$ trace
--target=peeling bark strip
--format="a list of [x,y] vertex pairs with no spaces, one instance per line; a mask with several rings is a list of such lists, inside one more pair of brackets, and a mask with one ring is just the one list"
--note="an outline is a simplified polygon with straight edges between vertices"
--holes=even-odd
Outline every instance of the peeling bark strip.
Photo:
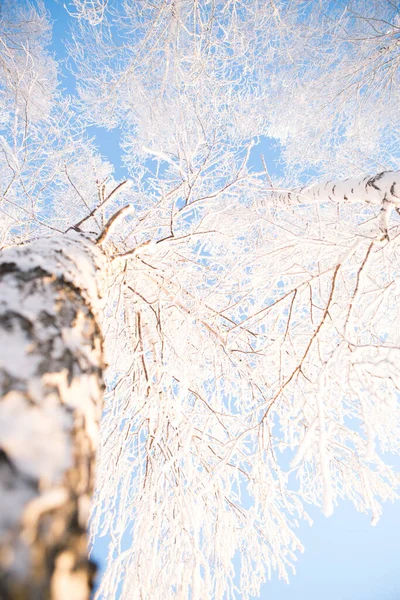
[[72,232],[67,235],[40,240],[26,245],[3,250],[0,255],[0,599],[5,600],[85,600],[89,598],[95,566],[87,557],[86,540],[86,525],[89,502],[93,487],[96,445],[103,391],[102,375],[103,365],[102,339],[97,320],[102,284],[100,278],[104,268],[103,257],[100,251],[81,235]]

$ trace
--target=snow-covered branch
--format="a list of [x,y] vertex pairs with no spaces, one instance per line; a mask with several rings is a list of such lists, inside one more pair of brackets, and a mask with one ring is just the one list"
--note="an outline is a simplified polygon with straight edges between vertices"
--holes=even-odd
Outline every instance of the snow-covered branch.
[[[168,598],[243,600],[258,594],[268,571],[287,579],[301,545],[294,531],[307,503],[321,507],[328,516],[343,498],[378,521],[381,501],[397,499],[399,476],[384,461],[384,452],[400,452],[400,337],[398,331],[400,230],[398,9],[390,0],[350,0],[346,3],[300,0],[145,0],[137,1],[69,0],[65,16],[74,24],[66,62],[75,70],[77,98],[62,93],[46,12],[40,0],[6,0],[0,23],[0,195],[2,257],[0,261],[0,389],[0,483],[6,507],[0,512],[1,554],[7,589],[28,585],[51,589],[56,600],[76,600],[75,583],[88,596],[91,566],[85,552],[85,508],[93,486],[93,464],[101,400],[104,344],[107,389],[98,446],[98,473],[91,514],[92,533],[107,536],[108,566],[97,591],[98,600]],[[87,134],[104,136],[101,127],[121,134],[121,161],[129,176],[114,181],[112,164],[102,158]],[[283,172],[274,167],[275,152],[268,135],[281,143]],[[240,582],[233,571],[240,560]]]
[[374,175],[361,178],[351,178],[340,181],[328,181],[320,184],[316,183],[303,188],[297,192],[284,192],[273,194],[277,202],[281,202],[287,204],[294,204],[321,203],[329,201],[343,203],[363,203],[383,206],[384,202],[391,203],[396,206],[400,206],[400,171],[385,171]]

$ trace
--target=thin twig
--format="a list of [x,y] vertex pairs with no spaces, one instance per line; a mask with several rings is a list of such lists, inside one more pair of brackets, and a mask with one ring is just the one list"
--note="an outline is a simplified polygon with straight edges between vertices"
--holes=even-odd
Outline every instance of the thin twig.
[[72,229],[79,229],[81,225],[89,219],[93,217],[97,210],[98,210],[121,189],[121,187],[125,185],[130,180],[125,180],[117,185],[103,201],[99,203],[96,207],[94,207],[90,213],[74,225],[69,227],[66,232]]

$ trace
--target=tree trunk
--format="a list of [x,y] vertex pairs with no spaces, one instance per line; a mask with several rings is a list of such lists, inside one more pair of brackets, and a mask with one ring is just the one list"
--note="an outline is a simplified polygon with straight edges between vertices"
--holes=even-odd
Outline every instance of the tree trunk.
[[93,489],[96,445],[103,393],[102,373],[104,368],[102,338],[98,322],[104,264],[104,258],[99,249],[83,236],[72,231],[72,235],[58,236],[3,250],[0,255],[0,599],[5,600],[88,600],[96,567],[88,558],[86,543],[86,527],[90,497]]

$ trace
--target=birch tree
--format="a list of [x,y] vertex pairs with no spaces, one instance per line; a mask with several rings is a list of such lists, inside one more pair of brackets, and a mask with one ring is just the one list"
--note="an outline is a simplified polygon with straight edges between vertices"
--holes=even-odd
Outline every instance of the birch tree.
[[[400,445],[398,295],[400,179],[395,140],[398,113],[378,106],[374,81],[386,77],[385,60],[370,70],[369,56],[391,55],[390,100],[397,94],[395,64],[397,21],[393,5],[352,2],[324,13],[319,2],[200,1],[132,2],[73,0],[66,7],[74,28],[69,43],[69,63],[77,79],[78,98],[65,97],[57,84],[57,65],[48,49],[50,29],[43,4],[4,4],[1,24],[2,188],[1,325],[2,329],[1,482],[5,500],[1,530],[2,593],[7,598],[88,598],[93,568],[83,550],[87,500],[92,492],[95,447],[98,453],[97,480],[91,507],[91,533],[109,536],[108,564],[96,598],[247,598],[258,595],[261,585],[273,570],[286,580],[302,547],[294,531],[300,518],[307,519],[306,504],[318,505],[328,517],[343,498],[378,522],[382,501],[397,499],[399,476],[385,461],[385,452],[398,453]],[[130,180],[117,181],[84,132],[89,125],[121,129],[123,158]],[[287,174],[280,180],[258,151],[260,138],[272,134],[282,142]],[[315,56],[329,56],[327,96],[334,114],[324,107],[325,72]],[[359,104],[351,101],[354,89],[372,115],[367,133]],[[98,442],[97,433],[103,377],[107,385]],[[347,91],[343,86],[345,69],[358,73]],[[362,134],[352,138],[350,151],[348,130],[357,126]],[[240,558],[240,583],[235,580],[234,561]],[[312,111],[320,117],[316,128],[311,120]],[[390,50],[381,53],[382,38]]]

